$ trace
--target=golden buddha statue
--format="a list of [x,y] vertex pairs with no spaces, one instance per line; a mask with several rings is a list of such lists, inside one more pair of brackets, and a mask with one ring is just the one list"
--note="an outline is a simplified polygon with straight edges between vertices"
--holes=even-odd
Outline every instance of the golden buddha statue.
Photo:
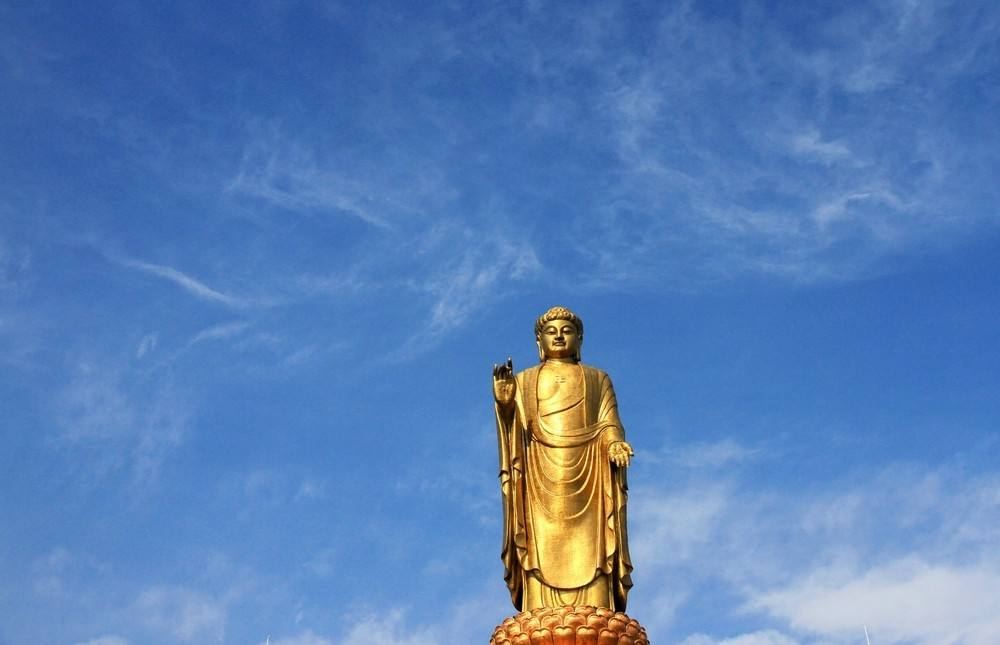
[[626,469],[634,452],[625,439],[611,380],[605,372],[579,362],[584,326],[579,317],[564,307],[552,307],[537,320],[535,327],[540,363],[515,375],[511,361],[493,368],[493,383],[500,458],[500,480],[504,512],[502,555],[506,580],[514,606],[522,611],[545,607],[593,605],[623,612],[632,582],[626,530]]

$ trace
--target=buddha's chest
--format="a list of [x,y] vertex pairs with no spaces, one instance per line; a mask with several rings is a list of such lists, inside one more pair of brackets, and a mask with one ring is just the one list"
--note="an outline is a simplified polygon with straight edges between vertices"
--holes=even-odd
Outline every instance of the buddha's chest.
[[554,363],[544,365],[538,376],[537,389],[538,412],[543,416],[555,414],[561,417],[569,415],[565,420],[573,425],[577,425],[583,421],[577,418],[582,414],[585,389],[583,371],[579,365],[573,364]]
[[568,396],[582,396],[584,384],[583,374],[580,365],[557,363],[544,365],[538,376],[537,385],[537,392],[539,400]]

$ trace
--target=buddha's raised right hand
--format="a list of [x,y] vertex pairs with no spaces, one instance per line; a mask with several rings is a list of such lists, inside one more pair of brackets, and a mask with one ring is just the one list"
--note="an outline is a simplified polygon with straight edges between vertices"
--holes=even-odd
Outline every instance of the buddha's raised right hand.
[[497,403],[505,407],[510,405],[514,399],[516,388],[516,382],[513,369],[512,360],[509,356],[507,362],[500,365],[494,364],[493,371],[493,387],[494,397]]

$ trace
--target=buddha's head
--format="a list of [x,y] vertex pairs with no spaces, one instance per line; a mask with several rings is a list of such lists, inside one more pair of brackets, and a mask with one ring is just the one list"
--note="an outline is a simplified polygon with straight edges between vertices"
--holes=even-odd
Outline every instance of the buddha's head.
[[569,309],[561,306],[551,308],[538,318],[535,325],[536,342],[538,346],[540,360],[555,359],[580,361],[580,350],[583,339],[583,324],[581,319]]

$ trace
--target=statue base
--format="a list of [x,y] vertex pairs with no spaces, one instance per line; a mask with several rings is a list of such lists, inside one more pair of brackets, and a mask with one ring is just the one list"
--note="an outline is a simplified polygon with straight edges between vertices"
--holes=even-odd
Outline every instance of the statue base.
[[494,630],[490,645],[648,645],[649,641],[645,629],[635,620],[621,612],[590,606],[566,606],[553,608],[540,608],[524,612],[506,619]]

